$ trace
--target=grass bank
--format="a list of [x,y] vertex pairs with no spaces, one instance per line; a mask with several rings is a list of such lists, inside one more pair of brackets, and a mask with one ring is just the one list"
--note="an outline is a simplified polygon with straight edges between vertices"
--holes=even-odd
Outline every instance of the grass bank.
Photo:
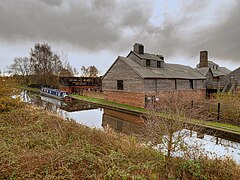
[[38,93],[40,92],[40,89],[36,88],[32,88],[27,86],[22,86],[24,85],[20,86],[19,87],[19,88],[33,92]]
[[177,158],[171,158],[171,165],[161,153],[151,148],[145,146],[135,138],[117,134],[109,130],[102,131],[85,127],[78,124],[74,121],[68,120],[64,120],[60,117],[36,107],[30,106],[26,106],[7,112],[0,113],[0,179],[240,179],[240,167],[236,165],[230,160],[221,161],[216,159],[212,160],[201,156],[197,159],[193,160]]
[[[139,113],[148,113],[149,111],[143,108],[136,107],[134,106],[130,106],[125,104],[115,103],[117,102],[112,102],[101,99],[88,97],[75,94],[71,94],[71,97],[76,99],[94,103],[106,106],[108,106],[125,110],[132,111]],[[198,125],[209,128],[212,128],[216,130],[226,131],[231,133],[239,134],[240,136],[240,127],[238,126],[233,125],[229,124],[214,122],[210,121],[206,121],[197,119],[192,119],[191,122]],[[26,86],[21,86],[22,89],[24,89],[35,92],[39,93],[39,89],[35,88],[31,88]],[[164,113],[159,113],[159,116],[166,116],[166,114]]]
[[[146,113],[150,112],[146,109],[132,106],[116,103],[117,102],[112,102],[101,99],[94,98],[72,94],[71,97],[76,98],[74,99],[82,100],[99,104],[113,107],[122,109],[127,110],[133,111],[141,113]],[[207,121],[196,119],[191,119],[190,122],[191,123],[205,127],[210,128],[212,128],[218,130],[226,131],[236,133],[240,135],[240,127],[234,125],[221,123],[209,121]],[[168,116],[164,113],[158,113],[159,116],[165,117]]]
[[95,98],[84,96],[79,95],[75,94],[74,94],[69,95],[73,98],[80,100],[88,101],[89,102],[96,103],[102,105],[109,106],[117,108],[120,108],[126,110],[133,111],[141,113],[147,112],[147,110],[143,108],[127,105],[109,101],[102,99]]

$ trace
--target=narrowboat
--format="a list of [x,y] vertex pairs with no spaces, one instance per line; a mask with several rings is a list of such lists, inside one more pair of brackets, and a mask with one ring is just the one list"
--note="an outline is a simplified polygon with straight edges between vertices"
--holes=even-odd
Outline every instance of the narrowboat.
[[67,92],[55,89],[48,88],[44,87],[45,88],[41,88],[40,93],[40,94],[55,98],[68,101],[70,99],[71,99],[68,94]]

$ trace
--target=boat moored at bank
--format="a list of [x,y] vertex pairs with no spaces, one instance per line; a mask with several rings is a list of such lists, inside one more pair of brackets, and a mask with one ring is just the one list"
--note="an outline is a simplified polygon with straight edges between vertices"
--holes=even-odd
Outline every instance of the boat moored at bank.
[[55,98],[68,101],[69,100],[71,99],[68,94],[68,92],[62,91],[57,89],[53,89],[44,87],[42,89],[41,87],[40,94]]

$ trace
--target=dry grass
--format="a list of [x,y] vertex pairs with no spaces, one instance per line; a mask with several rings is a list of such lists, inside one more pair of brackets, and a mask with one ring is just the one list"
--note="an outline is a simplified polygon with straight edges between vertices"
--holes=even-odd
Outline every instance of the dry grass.
[[92,129],[82,126],[71,120],[65,120],[55,115],[34,107],[26,106],[7,112],[0,113],[0,179],[134,179],[168,179],[172,178],[177,179],[240,179],[240,168],[231,161],[210,160],[203,158],[193,161],[187,159],[173,158],[171,166],[166,169],[165,162],[165,157],[160,153],[139,143],[135,138],[115,133],[110,130],[103,131]]

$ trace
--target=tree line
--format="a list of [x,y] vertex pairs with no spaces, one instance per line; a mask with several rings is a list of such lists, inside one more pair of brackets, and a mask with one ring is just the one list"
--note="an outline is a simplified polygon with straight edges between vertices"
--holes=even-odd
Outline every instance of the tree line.
[[[13,64],[9,68],[12,73],[22,81],[22,83],[28,84],[34,84],[52,86],[58,86],[58,77],[70,77],[78,74],[77,70],[71,66],[66,57],[61,56],[53,52],[50,45],[47,43],[36,43],[33,48],[30,49],[30,57],[15,57]],[[93,77],[98,75],[98,71],[96,67],[92,66],[88,67],[83,66],[81,68],[83,76],[91,76]]]

